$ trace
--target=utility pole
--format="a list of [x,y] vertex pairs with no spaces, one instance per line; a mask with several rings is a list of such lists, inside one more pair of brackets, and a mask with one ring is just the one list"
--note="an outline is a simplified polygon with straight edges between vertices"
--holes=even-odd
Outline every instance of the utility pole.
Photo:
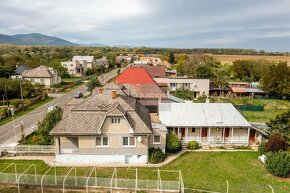
[[7,82],[5,80],[5,89],[4,87],[6,99],[7,103],[7,107],[9,108],[9,103],[7,93]]
[[23,109],[23,105],[24,107],[23,101],[24,103],[23,98],[23,90],[22,85],[22,81],[20,78],[20,87],[21,99],[22,111]]

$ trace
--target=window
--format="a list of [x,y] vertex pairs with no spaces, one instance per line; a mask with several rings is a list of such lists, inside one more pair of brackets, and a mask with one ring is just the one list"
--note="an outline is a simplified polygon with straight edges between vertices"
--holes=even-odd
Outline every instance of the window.
[[45,82],[45,79],[40,79],[40,82],[43,83]]
[[96,146],[101,147],[108,147],[109,146],[109,142],[108,137],[96,137]]
[[192,128],[192,133],[195,133],[195,128]]
[[123,137],[123,146],[127,147],[131,147],[136,146],[136,138],[134,137]]
[[33,84],[34,80],[34,79],[30,79],[30,80]]
[[112,124],[120,124],[120,118],[112,118],[111,121]]
[[153,138],[153,144],[161,144],[161,136],[159,135],[154,135]]

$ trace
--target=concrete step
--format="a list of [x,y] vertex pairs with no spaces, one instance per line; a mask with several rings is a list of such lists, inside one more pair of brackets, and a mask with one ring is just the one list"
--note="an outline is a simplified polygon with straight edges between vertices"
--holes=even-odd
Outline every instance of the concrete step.
[[210,146],[206,144],[202,144],[202,149],[209,150],[210,148]]

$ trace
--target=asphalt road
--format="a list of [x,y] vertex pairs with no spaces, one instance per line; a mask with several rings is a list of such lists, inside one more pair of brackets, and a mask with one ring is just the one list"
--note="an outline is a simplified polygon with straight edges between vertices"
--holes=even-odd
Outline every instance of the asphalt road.
[[[44,117],[47,111],[48,107],[57,104],[62,107],[69,101],[73,98],[74,94],[79,91],[80,92],[85,93],[87,92],[85,84],[69,92],[64,94],[60,94],[56,95],[57,98],[50,102],[43,105],[24,115],[19,117],[15,117],[14,121],[11,121],[4,125],[0,126],[0,145],[3,144],[14,144],[16,143],[15,134],[18,135],[17,139],[19,139],[21,134],[20,127],[21,123],[23,123],[25,132],[26,131],[30,130],[34,130],[37,126],[38,121],[42,120]],[[117,70],[115,69],[110,72],[103,75],[103,77],[99,77],[100,81],[104,80],[104,82],[105,82],[117,75]]]

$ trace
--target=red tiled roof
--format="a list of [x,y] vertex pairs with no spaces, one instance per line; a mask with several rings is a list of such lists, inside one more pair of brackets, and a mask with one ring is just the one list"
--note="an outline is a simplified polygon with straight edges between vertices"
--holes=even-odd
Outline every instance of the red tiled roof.
[[157,77],[162,78],[166,77],[165,68],[166,67],[160,66],[145,66],[143,67],[146,71],[152,78],[156,78]]
[[124,71],[118,76],[116,77],[115,82],[118,84],[156,84],[156,83],[145,70],[146,69],[142,68],[141,68],[132,67],[128,68]]

